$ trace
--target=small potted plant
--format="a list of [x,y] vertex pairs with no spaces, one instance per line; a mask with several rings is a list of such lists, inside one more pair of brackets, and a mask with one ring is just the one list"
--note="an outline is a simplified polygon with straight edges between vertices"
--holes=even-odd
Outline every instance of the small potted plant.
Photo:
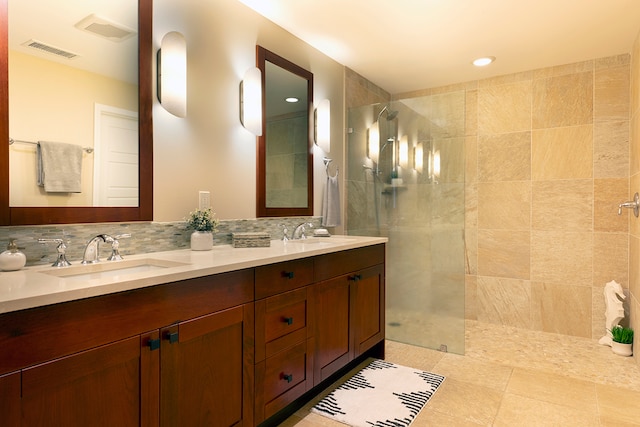
[[611,328],[612,340],[612,351],[616,354],[623,356],[632,356],[632,346],[634,335],[634,330],[618,325]]
[[202,210],[200,209],[190,212],[187,220],[188,226],[194,230],[190,237],[191,249],[194,250],[211,250],[213,247],[213,233],[216,232],[219,220],[215,218],[215,214],[210,208]]

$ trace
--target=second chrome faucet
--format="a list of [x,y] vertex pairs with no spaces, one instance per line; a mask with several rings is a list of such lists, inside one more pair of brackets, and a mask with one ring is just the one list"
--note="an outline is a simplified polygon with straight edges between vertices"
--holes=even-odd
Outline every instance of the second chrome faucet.
[[86,246],[81,264],[92,264],[100,262],[99,255],[99,244],[101,241],[112,245],[112,252],[108,259],[110,261],[123,259],[119,252],[119,239],[131,237],[131,234],[124,234],[113,237],[107,234],[99,234],[89,240]]

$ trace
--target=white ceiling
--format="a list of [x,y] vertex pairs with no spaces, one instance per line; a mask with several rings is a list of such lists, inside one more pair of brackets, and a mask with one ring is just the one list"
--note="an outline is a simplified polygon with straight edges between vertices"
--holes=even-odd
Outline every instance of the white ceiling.
[[[640,0],[238,0],[330,57],[354,70],[392,94],[444,85],[631,52],[632,44],[640,29]],[[478,68],[470,64],[474,58],[488,55],[494,56],[498,59],[488,67]]]

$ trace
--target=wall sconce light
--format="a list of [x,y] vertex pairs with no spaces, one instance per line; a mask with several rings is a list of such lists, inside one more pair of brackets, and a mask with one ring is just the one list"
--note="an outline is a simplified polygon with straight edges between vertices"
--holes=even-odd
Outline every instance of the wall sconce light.
[[242,124],[248,131],[257,136],[262,136],[262,75],[260,69],[254,67],[247,70],[240,85],[240,119]]
[[373,162],[378,163],[379,158],[380,142],[379,125],[378,121],[375,121],[368,130],[368,138],[367,153],[367,157],[373,161]]
[[187,71],[186,42],[184,37],[180,32],[168,32],[162,39],[161,46],[157,53],[157,97],[163,107],[169,112],[174,115],[182,118],[186,117],[187,101]]
[[315,132],[315,143],[326,153],[330,153],[330,102],[327,98],[320,102],[315,110],[314,116]]
[[405,135],[400,138],[398,150],[398,155],[399,165],[403,168],[408,168],[409,161],[409,157],[408,136]]
[[440,150],[438,150],[434,152],[433,161],[433,174],[435,179],[439,179],[441,170],[441,163]]
[[418,143],[414,148],[414,168],[417,172],[422,174],[424,169],[424,165],[423,167],[424,161],[423,156],[424,154],[423,149],[423,145],[422,143]]

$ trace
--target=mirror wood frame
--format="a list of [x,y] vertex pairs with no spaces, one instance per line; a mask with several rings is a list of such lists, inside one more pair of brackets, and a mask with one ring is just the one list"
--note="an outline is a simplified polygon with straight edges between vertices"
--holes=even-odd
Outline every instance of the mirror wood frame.
[[[313,216],[313,95],[313,74],[294,63],[258,45],[256,49],[257,67],[261,70],[262,90],[262,135],[257,137],[257,162],[256,175],[257,179],[256,200],[256,217]],[[266,70],[265,65],[267,61],[307,80],[308,142],[307,167],[307,207],[267,207],[266,202],[266,100]]]
[[9,207],[9,143],[8,64],[8,0],[0,0],[0,133],[4,141],[4,149],[0,149],[0,225],[23,225],[145,221],[151,221],[153,217],[153,135],[152,112],[152,0],[138,0],[138,40],[139,44],[138,57],[139,117],[139,207]]

